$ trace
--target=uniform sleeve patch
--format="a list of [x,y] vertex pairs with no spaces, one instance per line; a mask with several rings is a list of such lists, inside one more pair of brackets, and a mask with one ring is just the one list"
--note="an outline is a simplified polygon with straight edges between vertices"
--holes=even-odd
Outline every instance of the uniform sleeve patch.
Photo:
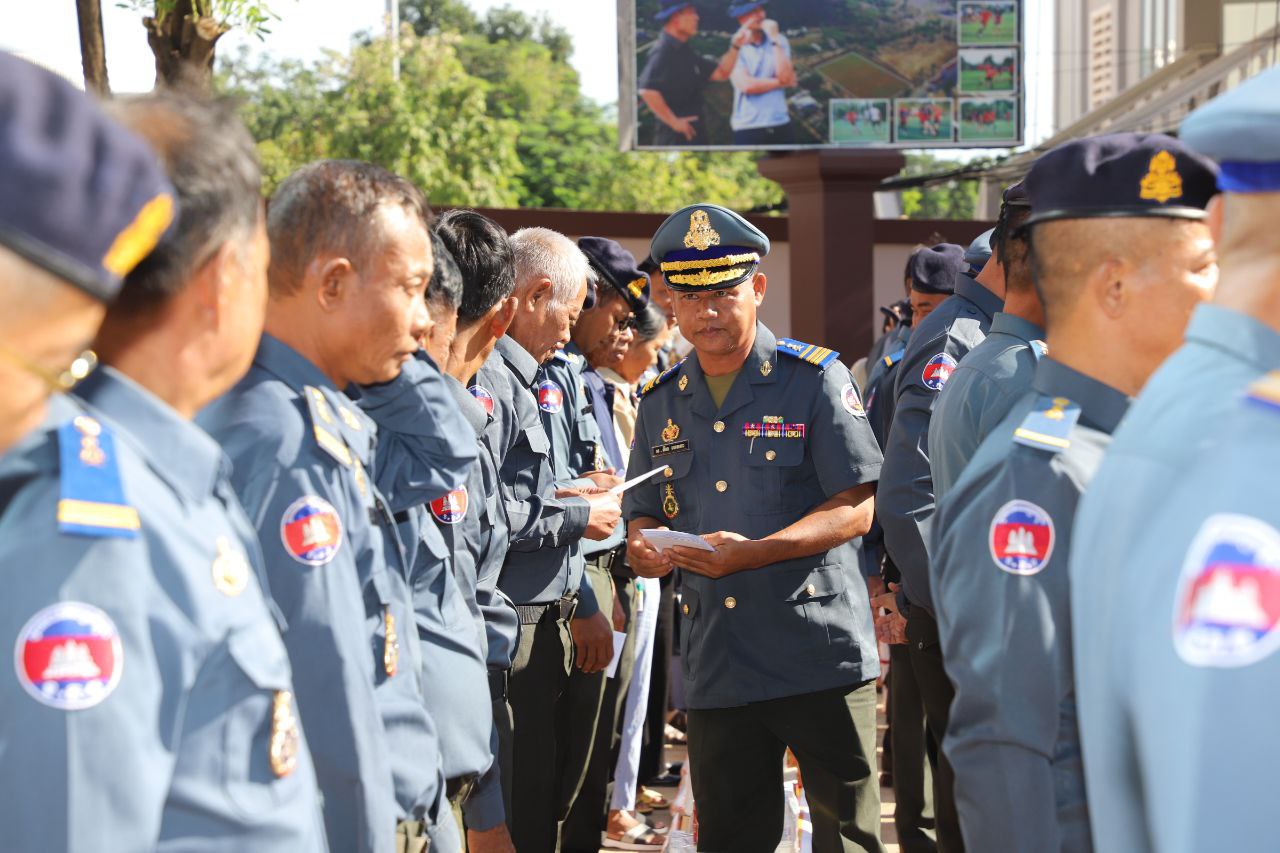
[[91,708],[106,699],[119,683],[124,661],[121,641],[116,626],[107,614],[94,606],[74,601],[65,601],[46,607],[34,615],[22,628],[15,646],[15,663],[18,679],[27,693],[42,704],[58,709],[70,711]]
[[1269,524],[1254,517],[1234,514],[1215,514],[1206,520],[1193,540],[1185,558],[1175,598],[1172,633],[1177,654],[1191,666],[1230,668],[1250,665],[1272,654],[1280,644],[1280,533]]
[[342,544],[343,532],[341,520],[335,508],[328,502],[318,496],[308,495],[293,502],[285,511],[281,520],[281,538],[285,549],[294,560],[308,566],[321,566],[330,562],[338,552]]
[[854,386],[852,383],[846,383],[841,392],[841,398],[842,404],[845,410],[856,417],[862,418],[866,418],[866,412]]
[[468,389],[474,398],[477,400],[488,415],[492,415],[494,410],[494,399],[490,391],[484,387],[479,385],[473,385]]
[[956,360],[945,352],[934,355],[925,365],[922,372],[922,382],[926,388],[936,391],[941,391],[957,366]]
[[563,409],[564,401],[564,392],[560,385],[551,379],[542,381],[538,386],[537,391],[538,404],[541,411],[552,414],[560,413]]
[[1052,518],[1041,506],[1023,500],[1012,500],[1000,507],[992,521],[989,534],[989,546],[991,555],[998,568],[1011,574],[1026,576],[1038,574],[1047,564],[1051,556],[1055,542],[1055,530]]
[[430,508],[433,515],[438,521],[444,524],[457,524],[466,516],[469,500],[468,492],[465,486],[454,490],[430,503]]

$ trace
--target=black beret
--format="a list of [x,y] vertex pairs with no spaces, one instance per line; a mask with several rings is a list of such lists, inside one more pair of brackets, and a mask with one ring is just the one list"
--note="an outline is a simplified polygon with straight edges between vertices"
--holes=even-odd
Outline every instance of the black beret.
[[931,247],[918,250],[912,255],[909,265],[912,289],[923,293],[940,294],[952,294],[954,290],[956,276],[963,272],[965,250],[957,244],[942,243]]
[[593,268],[599,275],[601,282],[610,286],[627,301],[633,312],[641,311],[648,302],[648,275],[637,268],[634,256],[617,242],[610,239],[598,237],[583,237],[578,242],[579,249],[585,254]]
[[175,195],[155,154],[144,141],[106,117],[92,99],[51,72],[0,51],[0,244],[31,262],[105,302],[116,298],[124,276],[153,249],[175,215]]
[[1208,202],[1216,192],[1216,165],[1180,141],[1163,134],[1120,133],[1068,141],[1044,154],[1033,164],[1025,180],[1032,208],[1028,224],[1060,219],[1146,216],[1203,219]]

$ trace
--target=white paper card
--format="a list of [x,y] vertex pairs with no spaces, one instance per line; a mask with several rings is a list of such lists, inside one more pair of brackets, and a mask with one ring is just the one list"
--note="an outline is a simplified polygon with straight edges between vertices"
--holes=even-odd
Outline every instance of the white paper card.
[[661,552],[673,546],[678,546],[714,552],[715,548],[700,536],[678,531],[654,529],[645,529],[640,532],[651,547]]
[[621,495],[626,491],[646,481],[658,473],[664,470],[666,466],[659,466],[654,469],[644,474],[626,481],[608,490],[610,494]]
[[606,678],[612,678],[616,675],[622,651],[627,635],[626,633],[613,631],[613,657],[606,671]]

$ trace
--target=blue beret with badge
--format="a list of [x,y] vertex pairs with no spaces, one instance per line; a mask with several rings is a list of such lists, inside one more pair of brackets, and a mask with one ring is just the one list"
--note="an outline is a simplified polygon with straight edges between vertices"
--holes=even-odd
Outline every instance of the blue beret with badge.
[[908,273],[911,280],[911,289],[922,293],[935,294],[950,294],[954,292],[956,277],[963,271],[965,250],[957,244],[941,243],[934,246],[918,250],[912,255],[908,264]]
[[597,273],[602,283],[609,286],[625,299],[633,312],[641,312],[648,303],[649,275],[639,269],[633,254],[614,240],[600,237],[583,237],[578,242],[578,247],[588,259],[591,266]]
[[1216,166],[1212,161],[1188,147],[1187,143],[1162,134],[1121,133],[1071,140],[1040,156],[1024,178],[1032,209],[1027,225],[1055,220],[1106,217],[1154,217],[1204,219],[1207,204],[1216,191]]
[[722,206],[711,204],[694,204],[675,212],[662,223],[651,241],[651,256],[657,260],[668,285],[672,290],[685,292],[708,291],[731,288],[751,278],[763,257],[769,253],[770,241],[766,235],[740,215]]
[[967,267],[966,272],[974,277],[982,271],[991,256],[991,239],[994,229],[989,229],[975,238],[964,251],[963,259]]
[[0,51],[0,245],[106,303],[116,298],[124,276],[153,249],[175,216],[175,195],[156,156],[143,140],[106,117],[92,99],[51,72]]
[[1280,114],[1280,66],[1263,72],[1212,100],[1189,115],[1180,126],[1180,138],[1197,151],[1217,161],[1219,165],[1218,187],[1226,193],[1280,192],[1280,128],[1275,121]]

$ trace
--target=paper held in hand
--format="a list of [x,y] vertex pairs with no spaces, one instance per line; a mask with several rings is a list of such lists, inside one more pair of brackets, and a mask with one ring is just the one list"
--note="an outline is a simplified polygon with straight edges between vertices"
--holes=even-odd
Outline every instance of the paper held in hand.
[[665,466],[661,465],[646,473],[626,481],[608,490],[610,494],[621,495],[626,491],[644,482],[665,469]]
[[715,548],[700,536],[678,531],[654,529],[646,529],[639,531],[650,546],[660,552],[674,546],[678,546],[701,550],[715,552]]

